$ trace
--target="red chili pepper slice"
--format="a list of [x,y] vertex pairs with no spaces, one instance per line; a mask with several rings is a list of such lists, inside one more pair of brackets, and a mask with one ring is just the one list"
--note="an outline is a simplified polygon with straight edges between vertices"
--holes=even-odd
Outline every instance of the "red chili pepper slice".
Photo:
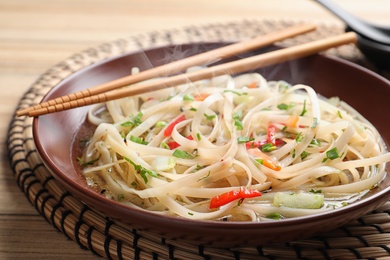
[[270,124],[268,127],[267,136],[267,143],[273,143],[271,144],[276,145],[276,137],[275,139],[276,127],[274,125]]
[[167,136],[171,136],[173,130],[176,125],[181,122],[185,120],[185,115],[182,115],[178,117],[172,122],[167,126],[164,132],[164,136],[169,137]]
[[[173,150],[180,146],[180,144],[175,141],[171,141],[173,142],[168,142],[167,144],[170,148],[170,150]],[[187,139],[192,140],[193,140],[193,137],[190,135],[186,137]]]
[[271,143],[276,146],[279,145],[284,144],[283,140],[279,139],[278,139],[275,137],[276,133],[276,128],[274,125],[270,124],[268,127],[267,132],[267,139],[265,140],[255,141],[251,141],[246,143],[246,147],[247,149],[260,147],[266,144]]
[[262,195],[260,191],[256,190],[249,190],[245,188],[241,187],[240,190],[233,190],[214,197],[211,199],[209,207],[210,209],[215,208],[228,204],[228,203],[238,199],[242,199],[249,198],[257,197]]
[[257,148],[267,143],[267,140],[261,140],[259,141],[251,141],[246,143],[246,148],[248,149],[253,148]]
[[[262,148],[260,147],[268,143],[268,140],[261,140],[259,141],[251,141],[246,143],[246,147],[247,149],[256,148]],[[275,139],[275,144],[276,146],[281,145],[285,143],[282,139]]]

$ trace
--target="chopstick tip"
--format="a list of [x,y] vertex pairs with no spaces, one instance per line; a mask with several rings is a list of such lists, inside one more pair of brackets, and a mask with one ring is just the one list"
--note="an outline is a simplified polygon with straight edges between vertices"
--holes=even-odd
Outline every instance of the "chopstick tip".
[[29,111],[31,111],[31,109],[22,109],[17,111],[16,112],[16,116],[19,117],[23,116],[28,115]]

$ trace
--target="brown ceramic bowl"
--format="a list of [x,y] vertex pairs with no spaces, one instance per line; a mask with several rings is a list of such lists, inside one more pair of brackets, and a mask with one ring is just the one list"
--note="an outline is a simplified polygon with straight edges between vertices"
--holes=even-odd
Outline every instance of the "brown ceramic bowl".
[[[85,120],[87,108],[80,108],[39,117],[34,120],[33,131],[37,149],[44,163],[63,187],[86,204],[112,218],[128,224],[137,229],[167,238],[178,239],[189,243],[225,246],[248,245],[260,245],[283,242],[307,237],[342,226],[348,222],[370,212],[388,200],[390,193],[390,175],[386,177],[381,184],[366,197],[348,206],[325,213],[276,221],[255,223],[202,221],[196,221],[172,217],[164,217],[149,212],[133,209],[116,202],[109,200],[87,187],[76,162],[77,150],[74,146],[77,136],[83,135],[88,129]],[[310,57],[272,66],[258,70],[268,79],[281,79],[291,83],[303,83],[314,87],[316,91],[326,97],[337,96],[354,107],[376,126],[387,144],[390,143],[390,110],[388,106],[390,99],[390,83],[374,73],[348,62],[335,58],[322,55],[315,55]],[[138,66],[143,70],[158,65],[167,60],[166,54],[179,51],[174,45],[169,47],[147,50],[143,53],[130,53],[83,68],[64,80],[46,95],[45,100],[50,99],[127,75],[133,66]],[[187,55],[219,46],[217,44],[203,44],[185,45],[180,47],[181,52]]]

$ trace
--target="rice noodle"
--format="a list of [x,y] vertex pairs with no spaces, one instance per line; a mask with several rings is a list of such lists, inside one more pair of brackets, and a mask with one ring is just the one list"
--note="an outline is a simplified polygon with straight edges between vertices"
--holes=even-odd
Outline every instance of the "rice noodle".
[[[93,106],[88,115],[88,120],[97,127],[82,156],[82,161],[87,162],[84,172],[89,184],[111,198],[130,206],[162,214],[194,219],[220,219],[254,221],[264,221],[269,213],[277,213],[290,217],[313,214],[339,207],[356,200],[379,183],[385,176],[385,164],[390,160],[390,156],[377,130],[353,108],[336,98],[328,100],[318,95],[311,86],[301,85],[291,86],[282,81],[267,82],[259,73],[249,73],[234,77],[228,75],[186,84],[158,91],[107,102],[105,109],[102,105]],[[298,209],[274,206],[272,200],[277,191],[300,191],[322,190],[326,203],[319,209]],[[264,197],[238,199],[216,208],[209,208],[211,198],[242,188],[264,192]],[[274,139],[270,139],[270,127],[274,127]],[[262,150],[265,144],[272,145],[272,150]],[[264,163],[265,158],[269,159],[275,168]],[[337,157],[328,157],[331,151],[336,152]],[[256,154],[265,154],[264,159]]]

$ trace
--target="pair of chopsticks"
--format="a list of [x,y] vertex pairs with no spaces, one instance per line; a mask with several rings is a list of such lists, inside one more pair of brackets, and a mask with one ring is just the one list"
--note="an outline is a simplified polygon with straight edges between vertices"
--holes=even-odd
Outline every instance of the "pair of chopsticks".
[[[350,43],[357,43],[357,37],[355,33],[351,32],[311,42],[258,55],[191,72],[184,73],[169,77],[168,73],[173,74],[195,65],[203,65],[208,62],[218,59],[224,59],[248,51],[263,47],[282,40],[315,30],[317,26],[310,24],[301,24],[264,35],[245,41],[236,43],[223,47],[150,69],[84,90],[41,103],[37,105],[20,110],[16,112],[17,116],[22,116],[26,115],[33,117],[103,102],[157,90],[164,88],[196,81],[213,77],[229,73],[233,74],[256,69],[286,61],[311,55],[331,48]],[[164,77],[155,81],[140,82],[156,77]],[[141,83],[125,88],[121,88],[139,82]]]

